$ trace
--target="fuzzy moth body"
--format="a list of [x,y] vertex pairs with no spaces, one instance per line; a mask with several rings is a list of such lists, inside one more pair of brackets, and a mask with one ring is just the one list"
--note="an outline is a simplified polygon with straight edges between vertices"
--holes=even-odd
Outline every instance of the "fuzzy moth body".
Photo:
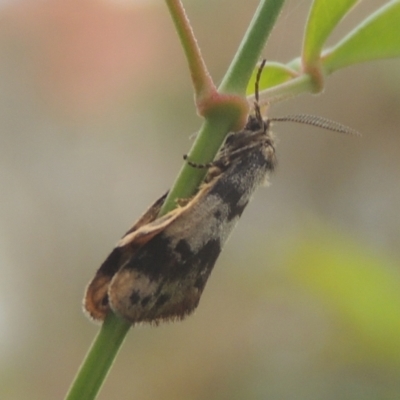
[[[194,197],[187,201],[184,205],[159,218],[156,217],[165,198],[159,199],[121,240],[97,272],[94,278],[88,285],[84,301],[84,308],[93,319],[102,320],[110,309],[133,324],[143,322],[157,323],[164,320],[182,319],[196,308],[208,278],[227,238],[233,229],[256,189],[266,181],[269,172],[273,170],[276,163],[273,139],[269,130],[269,121],[262,119],[258,109],[255,116],[249,116],[248,122],[242,131],[229,134],[215,160],[210,166],[204,182]],[[202,167],[189,161],[190,165]]]

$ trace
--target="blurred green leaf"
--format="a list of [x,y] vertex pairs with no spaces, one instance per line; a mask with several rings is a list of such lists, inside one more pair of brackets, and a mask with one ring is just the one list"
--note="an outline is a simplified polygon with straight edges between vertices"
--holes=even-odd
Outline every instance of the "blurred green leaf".
[[[359,0],[315,0],[312,5],[305,31],[302,58],[297,58],[286,64],[271,62],[267,63],[260,81],[260,91],[266,91],[263,95],[264,99],[271,103],[279,101],[306,92],[319,92],[323,90],[324,84],[324,76],[330,74],[339,69],[357,63],[400,56],[400,0],[392,0],[371,15],[335,46],[321,53],[326,40],[332,31],[341,20]],[[255,78],[257,73],[257,68],[253,73],[246,90],[247,95],[254,93]]]
[[323,64],[327,73],[331,73],[341,68],[354,64],[362,62],[386,58],[391,58],[400,56],[400,1],[396,0],[388,3],[373,14],[362,23],[334,47],[326,52],[323,58]]
[[[290,68],[286,65],[280,63],[274,62],[267,62],[265,65],[260,79],[259,86],[260,91],[280,84],[290,80],[297,76],[298,76],[298,72]],[[247,96],[254,94],[255,88],[255,83],[256,77],[258,70],[258,66],[253,72],[248,84],[246,91]]]
[[312,68],[319,60],[322,49],[327,39],[333,30],[341,20],[359,0],[314,0],[312,5],[310,11],[306,26],[303,44],[302,57],[305,69]]
[[400,330],[400,275],[388,260],[370,254],[368,250],[327,230],[307,234],[308,239],[300,243],[289,264],[291,276],[304,285],[332,308],[337,311],[344,320],[358,332],[357,338],[365,353],[370,353],[374,356],[378,355],[400,364],[400,348],[399,344]]

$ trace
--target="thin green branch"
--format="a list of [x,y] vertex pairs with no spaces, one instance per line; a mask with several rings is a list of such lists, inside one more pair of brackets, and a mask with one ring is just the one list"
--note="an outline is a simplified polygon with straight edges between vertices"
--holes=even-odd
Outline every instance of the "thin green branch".
[[125,337],[131,326],[130,324],[116,317],[113,313],[109,313],[104,322],[99,332],[88,351],[88,352],[65,399],[68,400],[90,400],[95,399],[103,383],[123,342]]
[[[207,118],[198,134],[196,141],[188,155],[190,160],[197,162],[208,162],[212,160],[219,148],[224,137],[232,125],[232,120],[227,119],[224,114],[218,114],[213,118]],[[184,163],[164,203],[160,213],[162,215],[170,211],[176,207],[176,200],[180,198],[187,198],[193,195],[204,178],[207,171],[204,169],[193,168],[186,163]]]
[[199,47],[188,18],[180,0],[165,0],[168,7],[179,37],[187,59],[195,91],[196,103],[201,103],[203,99],[211,96],[216,90],[215,86],[210,75],[203,58]]
[[[312,93],[314,87],[313,78],[308,74],[303,74],[289,81],[283,83],[262,91],[260,94],[260,104],[271,104],[279,102],[299,95],[305,93]],[[254,100],[254,95],[249,98]]]
[[257,9],[246,33],[232,62],[219,87],[220,93],[235,93],[244,96],[246,92],[247,85],[252,73],[264,47],[272,29],[281,10],[285,0],[262,0]]

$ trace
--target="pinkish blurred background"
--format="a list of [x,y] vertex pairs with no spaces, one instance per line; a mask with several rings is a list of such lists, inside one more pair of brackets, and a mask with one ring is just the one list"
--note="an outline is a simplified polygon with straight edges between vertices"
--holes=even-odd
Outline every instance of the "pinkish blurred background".
[[[98,399],[306,399],[398,399],[400,391],[400,183],[400,60],[388,60],[341,70],[328,80],[325,93],[317,97],[306,95],[273,107],[270,114],[311,113],[337,120],[364,133],[361,140],[298,125],[276,124],[279,165],[269,188],[259,190],[219,260],[195,315],[180,324],[132,328]],[[98,328],[81,313],[81,301],[86,284],[117,241],[144,209],[170,186],[191,143],[190,137],[202,123],[196,115],[188,70],[166,6],[162,1],[108,0],[11,1],[0,2],[0,361],[0,399],[62,399]],[[219,83],[257,6],[258,1],[186,1],[185,5],[213,77]],[[287,3],[263,56],[284,63],[299,55],[302,33],[310,2],[292,0]],[[334,31],[333,44],[379,5],[375,0],[366,0]]]

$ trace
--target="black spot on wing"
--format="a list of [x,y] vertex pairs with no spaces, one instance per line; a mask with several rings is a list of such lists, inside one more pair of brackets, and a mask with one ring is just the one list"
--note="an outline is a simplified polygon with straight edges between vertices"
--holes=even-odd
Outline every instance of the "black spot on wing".
[[180,240],[174,248],[172,248],[170,239],[163,233],[154,237],[139,250],[123,267],[124,269],[137,271],[144,275],[151,281],[184,281],[189,275],[193,275],[193,269],[203,268],[201,265],[207,257],[213,257],[214,252],[205,251],[211,247],[206,245],[196,253],[193,252],[185,239]]
[[120,248],[117,247],[111,252],[107,258],[100,267],[98,271],[100,273],[103,275],[110,276],[110,277],[115,275],[115,273],[119,270],[122,256],[122,252]]
[[179,253],[181,256],[180,262],[168,271],[168,278],[175,280],[180,280],[184,281],[188,276],[195,277],[194,286],[198,289],[202,290],[213,267],[221,251],[220,240],[217,238],[210,239],[195,253],[191,250],[186,241],[182,239],[178,244],[176,250],[179,249]]
[[135,270],[141,272],[152,280],[157,280],[160,276],[165,274],[167,266],[174,262],[176,257],[170,247],[170,240],[163,235],[157,235],[141,248],[138,251],[124,266],[123,268],[129,270]]
[[211,264],[213,265],[218,257],[221,251],[221,246],[220,241],[217,237],[216,239],[210,239],[198,252],[196,258],[200,261],[199,264],[202,265],[207,265]]
[[132,305],[136,305],[141,299],[141,297],[138,291],[134,290],[129,298]]
[[244,204],[238,205],[240,204],[232,205],[231,204],[230,211],[227,217],[228,221],[230,221],[235,218],[237,217],[239,218],[242,214],[248,203],[248,201],[244,202]]
[[220,210],[216,210],[214,213],[214,217],[218,220],[222,219],[221,218],[221,216],[222,214]]
[[[212,190],[211,189],[211,194],[214,194],[221,198],[222,202],[227,205],[228,205],[230,209],[235,208],[237,204],[240,200],[244,194],[242,189],[235,184],[231,179],[226,179],[226,177],[222,177],[216,184]],[[221,213],[218,209],[214,212],[214,216],[218,219],[220,219]]]
[[163,306],[165,303],[171,299],[171,295],[169,294],[161,294],[157,299],[155,304],[155,308]]
[[209,276],[221,251],[221,245],[219,239],[212,239],[207,242],[200,250],[196,255],[196,259],[194,264],[197,265],[198,271],[198,275],[194,283],[195,288],[202,292]]
[[101,303],[101,305],[105,307],[106,305],[107,307],[109,302],[108,299],[108,294],[107,294],[102,298]]
[[[243,211],[247,204],[247,202],[243,203],[245,204],[238,205],[245,193],[242,187],[237,185],[236,182],[231,179],[226,179],[222,178],[217,184],[213,190],[221,199],[223,203],[229,207],[229,211],[227,217],[227,222],[231,221],[234,218],[241,215]],[[221,216],[221,212],[217,209],[214,213],[215,218],[219,220]]]
[[[261,178],[266,174],[268,170],[273,170],[274,166],[274,157],[266,158],[263,149],[263,145],[255,149],[253,148],[247,152],[245,150],[239,159],[233,160],[229,167],[213,187],[210,193],[220,197],[223,203],[229,206],[229,212],[227,218],[228,222],[237,217],[240,217],[248,203],[248,199],[252,193],[260,183]],[[218,210],[213,213],[217,219]]]
[[140,301],[140,303],[143,308],[146,307],[150,300],[151,300],[152,296],[150,295],[146,296]]
[[181,239],[177,244],[175,248],[176,252],[179,253],[182,259],[187,259],[191,257],[193,257],[193,252],[190,247],[188,243],[185,239]]
[[[217,259],[221,251],[220,239],[216,238],[210,239],[199,249],[195,253],[191,249],[186,239],[181,239],[173,249],[170,240],[163,232],[153,238],[141,248],[138,251],[135,256],[128,260],[122,268],[139,272],[145,276],[151,281],[158,281],[160,285],[159,290],[152,294],[152,298],[156,300],[159,305],[167,302],[173,298],[174,293],[166,293],[161,289],[165,284],[170,285],[177,285],[177,287],[183,287],[189,284],[192,288],[194,286],[200,291],[202,291]],[[142,297],[138,291],[133,291],[129,298],[132,305],[140,305],[144,307],[148,304],[150,300]]]

